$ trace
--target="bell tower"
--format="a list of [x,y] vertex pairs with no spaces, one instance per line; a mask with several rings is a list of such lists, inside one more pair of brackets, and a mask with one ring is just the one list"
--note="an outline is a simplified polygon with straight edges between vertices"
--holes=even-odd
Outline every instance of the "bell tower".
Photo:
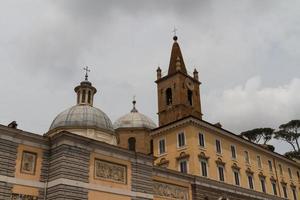
[[158,104],[159,126],[161,126],[183,118],[189,116],[193,116],[197,118],[202,119],[201,107],[200,98],[200,90],[199,88],[200,84],[197,70],[195,69],[192,76],[189,75],[186,69],[183,57],[181,51],[180,47],[177,41],[178,37],[174,35],[173,40],[174,40],[172,48],[168,72],[166,76],[162,76],[162,73],[160,67],[158,67],[157,72],[157,80],[155,81],[157,84],[158,100]]

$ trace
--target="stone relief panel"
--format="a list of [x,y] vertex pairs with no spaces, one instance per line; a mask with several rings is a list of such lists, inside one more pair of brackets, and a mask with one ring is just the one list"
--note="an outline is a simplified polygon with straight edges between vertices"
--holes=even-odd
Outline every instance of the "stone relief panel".
[[116,182],[126,184],[127,182],[127,166],[119,164],[106,161],[98,159],[95,159],[95,178],[97,179],[101,179]]
[[38,200],[38,197],[30,195],[19,194],[13,193],[11,197],[11,200]]
[[175,185],[165,183],[154,181],[153,191],[155,196],[164,197],[164,198],[180,200],[189,200],[189,192],[188,188],[183,187]]
[[35,174],[35,170],[37,157],[37,154],[35,153],[24,151],[22,155],[21,172],[24,173],[31,174]]

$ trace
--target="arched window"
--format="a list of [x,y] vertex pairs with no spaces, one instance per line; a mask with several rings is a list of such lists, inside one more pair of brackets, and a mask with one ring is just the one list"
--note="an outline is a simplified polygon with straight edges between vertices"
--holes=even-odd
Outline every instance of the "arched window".
[[87,91],[83,90],[82,95],[82,103],[85,103],[86,96],[86,92]]
[[172,103],[172,89],[170,88],[169,87],[166,91],[166,105],[171,105]]
[[134,137],[130,137],[128,140],[128,149],[132,151],[135,151],[136,149],[136,139]]
[[89,89],[88,94],[88,102],[90,105],[91,101],[91,91]]
[[193,105],[193,92],[190,90],[187,91],[188,101],[190,105]]

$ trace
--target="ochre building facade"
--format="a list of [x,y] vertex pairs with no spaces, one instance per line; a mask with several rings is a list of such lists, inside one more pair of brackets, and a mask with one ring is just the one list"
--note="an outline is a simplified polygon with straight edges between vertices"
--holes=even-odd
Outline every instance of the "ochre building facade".
[[97,90],[86,77],[74,90],[77,96],[76,105],[65,110],[55,117],[48,132],[43,135],[31,133],[17,129],[16,123],[12,123],[7,126],[0,125],[0,200],[35,200],[39,199],[56,200],[211,200],[278,200],[283,199],[300,200],[300,165],[296,162],[256,144],[250,142],[222,128],[221,124],[212,124],[202,119],[200,88],[201,83],[197,71],[189,76],[179,44],[175,35],[171,53],[170,64],[166,75],[162,74],[162,70],[158,67],[157,74],[158,117],[158,126],[148,117],[139,112],[134,99],[132,110],[120,118],[113,124],[105,113],[93,105]]

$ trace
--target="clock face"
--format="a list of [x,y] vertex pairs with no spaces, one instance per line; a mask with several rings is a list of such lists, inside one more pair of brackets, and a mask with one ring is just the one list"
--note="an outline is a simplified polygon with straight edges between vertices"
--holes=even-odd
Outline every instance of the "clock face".
[[194,89],[194,85],[192,81],[193,80],[191,80],[188,78],[185,79],[185,84],[188,89],[193,90]]

